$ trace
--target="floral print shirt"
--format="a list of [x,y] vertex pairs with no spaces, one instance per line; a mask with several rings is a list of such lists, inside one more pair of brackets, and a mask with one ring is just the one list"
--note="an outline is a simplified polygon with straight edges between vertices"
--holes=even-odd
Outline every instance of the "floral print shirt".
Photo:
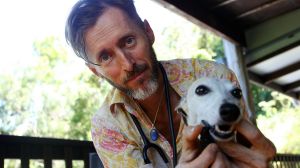
[[[153,152],[150,152],[149,157],[152,162],[152,165],[144,165],[144,161],[142,156],[143,142],[140,135],[129,114],[130,112],[137,117],[144,132],[148,139],[150,140],[149,134],[152,126],[152,123],[136,102],[118,90],[113,88],[106,98],[101,108],[92,118],[92,139],[97,152],[105,168],[106,167],[114,168],[129,167],[170,167],[171,165],[162,166],[161,160],[157,157],[157,153]],[[235,75],[227,68],[223,65],[211,61],[194,59],[174,59],[176,60],[164,61],[160,61],[165,69],[171,86],[182,98],[186,93],[187,89],[194,80],[201,77],[210,77],[222,79],[227,79],[238,85]],[[173,154],[171,145],[164,136],[160,134],[158,139],[154,142],[163,149],[171,162]],[[177,146],[177,152],[180,153],[182,145],[181,143],[182,129],[184,125],[182,121],[176,140]]]

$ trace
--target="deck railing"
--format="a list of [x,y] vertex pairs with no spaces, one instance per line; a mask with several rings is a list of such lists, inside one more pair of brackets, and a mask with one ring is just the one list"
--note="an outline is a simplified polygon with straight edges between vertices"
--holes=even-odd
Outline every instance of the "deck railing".
[[[44,161],[44,168],[52,168],[52,160],[64,160],[66,168],[72,168],[72,161],[76,160],[80,160],[84,162],[84,168],[90,168],[90,163],[89,154],[95,152],[92,142],[88,141],[70,140],[48,138],[26,137],[22,136],[18,136],[0,135],[0,168],[4,168],[4,159],[17,159],[21,160],[21,168],[29,168],[29,161],[33,159],[40,159]],[[271,165],[275,168],[300,168],[300,155],[284,154],[277,154],[273,160]],[[100,161],[98,160],[90,162],[92,163],[91,167],[97,167],[98,163],[94,163]]]
[[277,154],[273,160],[272,163],[273,168],[300,168],[300,155],[284,154]]
[[31,159],[38,159],[44,161],[44,168],[52,168],[52,160],[64,160],[66,168],[72,168],[72,161],[80,160],[84,162],[84,167],[89,168],[89,153],[95,152],[92,142],[88,141],[70,140],[61,139],[45,138],[30,137],[18,136],[0,135],[0,168],[4,168],[4,159],[17,159],[21,160],[21,168],[29,168],[29,163]]

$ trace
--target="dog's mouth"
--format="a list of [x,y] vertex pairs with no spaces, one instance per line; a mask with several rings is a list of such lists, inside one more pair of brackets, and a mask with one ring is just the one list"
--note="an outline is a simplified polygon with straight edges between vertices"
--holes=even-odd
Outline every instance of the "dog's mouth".
[[210,125],[207,121],[203,120],[202,121],[202,122],[206,128],[213,139],[217,141],[227,141],[231,140],[234,136],[234,132],[233,125],[227,124]]
[[223,124],[221,125],[215,125],[211,127],[210,131],[209,131],[212,136],[218,141],[226,141],[231,139],[234,135],[233,128],[232,130],[232,125]]

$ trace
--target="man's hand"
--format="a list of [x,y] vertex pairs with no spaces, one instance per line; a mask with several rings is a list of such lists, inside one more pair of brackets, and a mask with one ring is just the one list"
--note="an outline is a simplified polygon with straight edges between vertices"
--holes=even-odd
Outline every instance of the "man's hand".
[[263,135],[258,128],[246,120],[242,120],[239,124],[237,128],[237,131],[241,134],[251,143],[251,147],[249,148],[233,142],[219,143],[218,144],[219,148],[229,157],[232,158],[232,162],[239,167],[263,168],[264,168],[268,167],[269,161],[271,161],[275,155],[276,153],[276,149],[272,142]]
[[231,168],[229,162],[224,154],[223,154],[215,143],[209,144],[205,149],[201,149],[200,147],[201,145],[199,139],[198,141],[198,137],[201,132],[203,127],[199,125],[195,127],[191,126],[186,126],[183,131],[183,135],[182,139],[183,145],[180,159],[178,165],[175,167],[180,168],[209,168],[207,167],[218,168],[222,167],[227,168]]
[[248,148],[240,144],[232,142],[213,143],[209,145],[204,149],[200,149],[200,142],[198,139],[199,134],[200,134],[203,127],[199,126],[194,127],[192,126],[187,126],[184,128],[182,140],[183,145],[182,150],[181,156],[178,163],[177,167],[192,168],[206,168],[210,167],[212,168],[216,167],[229,168],[261,168],[268,167],[268,162],[276,155],[276,150],[272,142],[267,139],[256,127],[246,120],[242,120],[238,126],[237,131],[245,137],[252,145],[250,148]]

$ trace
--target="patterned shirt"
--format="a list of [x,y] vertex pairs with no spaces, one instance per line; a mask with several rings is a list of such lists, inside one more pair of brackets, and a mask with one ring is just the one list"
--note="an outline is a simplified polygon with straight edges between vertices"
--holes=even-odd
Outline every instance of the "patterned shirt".
[[[150,152],[149,157],[152,162],[152,165],[144,165],[144,161],[142,156],[143,142],[140,135],[129,114],[130,112],[137,117],[144,132],[148,139],[150,140],[149,134],[152,126],[152,123],[148,117],[137,103],[117,89],[113,88],[106,98],[101,108],[92,118],[92,137],[94,145],[99,156],[105,167],[115,168],[128,167],[132,168],[139,167],[160,167],[156,152]],[[164,61],[160,61],[165,69],[171,86],[181,97],[185,95],[188,88],[193,81],[201,77],[211,77],[221,79],[229,79],[233,84],[238,85],[235,75],[227,68],[223,65],[210,61],[194,59],[175,59],[177,60]],[[172,147],[164,136],[159,133],[159,138],[154,142],[163,149],[171,162],[173,154],[172,153]],[[182,145],[181,143],[182,129],[184,124],[181,122],[179,131],[176,138],[177,152],[180,153]]]

